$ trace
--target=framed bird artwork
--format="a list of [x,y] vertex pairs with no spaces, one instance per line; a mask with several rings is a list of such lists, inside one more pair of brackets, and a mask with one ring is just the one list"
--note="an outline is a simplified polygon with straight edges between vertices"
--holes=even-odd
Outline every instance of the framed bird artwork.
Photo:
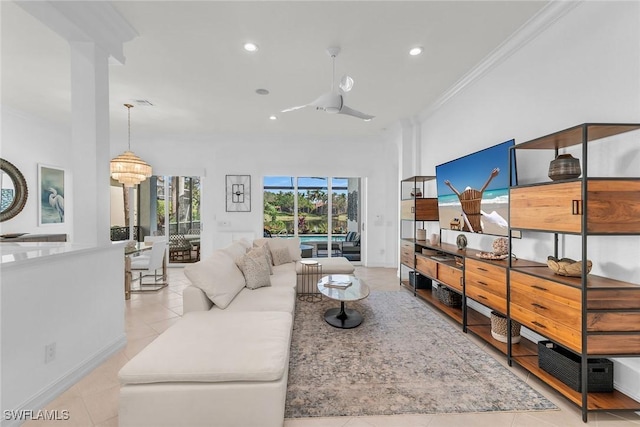
[[65,223],[65,170],[57,167],[38,164],[38,199],[39,203],[38,214],[38,225],[44,225],[61,224]]

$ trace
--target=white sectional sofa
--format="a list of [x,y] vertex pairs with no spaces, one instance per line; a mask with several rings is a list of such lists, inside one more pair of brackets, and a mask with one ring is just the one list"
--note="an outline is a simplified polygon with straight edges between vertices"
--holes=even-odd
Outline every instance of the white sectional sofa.
[[[183,290],[183,317],[126,364],[120,371],[119,426],[169,426],[266,427],[283,425],[291,337],[296,299],[296,288],[301,278],[299,239],[276,239],[234,242],[229,247],[216,251],[207,259],[185,267],[185,274],[193,284]],[[355,268],[344,258],[318,259],[323,264],[323,274],[352,274]]]

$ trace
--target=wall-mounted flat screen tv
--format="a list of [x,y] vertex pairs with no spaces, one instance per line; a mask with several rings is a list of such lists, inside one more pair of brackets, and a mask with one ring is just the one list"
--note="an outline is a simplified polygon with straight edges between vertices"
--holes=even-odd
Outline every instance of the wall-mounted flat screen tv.
[[[439,218],[440,228],[487,234],[504,236],[508,235],[509,169],[509,156],[511,152],[516,153],[509,148],[514,145],[514,139],[505,142],[440,165],[436,166],[436,172]],[[516,170],[515,157],[511,161],[513,184],[515,185]]]

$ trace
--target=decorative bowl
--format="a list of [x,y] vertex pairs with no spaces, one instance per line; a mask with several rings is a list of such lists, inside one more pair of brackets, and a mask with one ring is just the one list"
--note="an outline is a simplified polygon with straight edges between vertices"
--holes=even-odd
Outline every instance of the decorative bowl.
[[[555,274],[565,276],[577,277],[581,277],[582,273],[582,261],[576,261],[572,259],[568,258],[563,258],[559,259],[552,256],[549,256],[547,260],[547,265]],[[592,261],[587,260],[587,274],[591,271],[592,265]]]

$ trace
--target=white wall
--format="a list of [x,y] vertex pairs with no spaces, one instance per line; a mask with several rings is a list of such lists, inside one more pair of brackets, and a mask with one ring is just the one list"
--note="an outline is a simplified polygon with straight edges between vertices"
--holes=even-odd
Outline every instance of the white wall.
[[[426,174],[441,163],[513,138],[519,143],[586,122],[640,123],[640,2],[583,2],[518,51],[460,92],[422,122],[422,171]],[[601,237],[590,239],[589,257],[595,262],[592,274],[601,274],[640,284],[640,239],[636,237]],[[590,170],[605,176],[614,173],[638,176],[640,131],[616,138],[621,144],[610,142],[596,146],[590,155]],[[615,387],[640,399],[640,359],[625,359],[616,361]],[[514,251],[519,257],[544,261],[552,251],[550,237],[525,233],[526,239],[514,242]],[[519,178],[526,180],[536,173],[546,175],[550,158],[522,161],[518,158]],[[473,236],[468,245],[490,251],[491,238]],[[566,256],[579,258],[575,243],[568,241]],[[450,243],[457,233],[446,233]]]
[[[258,237],[262,235],[263,224],[262,207],[262,177],[276,175],[362,177],[366,189],[363,202],[363,219],[365,230],[363,236],[363,251],[366,255],[366,265],[392,267],[397,264],[395,255],[397,220],[396,203],[397,195],[398,155],[395,145],[380,140],[317,140],[302,137],[295,139],[264,137],[236,137],[212,135],[206,138],[193,139],[186,136],[173,135],[165,139],[136,140],[136,149],[154,168],[154,173],[190,174],[199,170],[204,171],[201,207],[203,228],[202,253],[205,258],[214,249],[228,244],[232,232],[252,232]],[[229,174],[251,175],[252,196],[250,212],[225,212],[225,176]],[[220,222],[227,222],[229,226],[220,226]]]
[[[74,384],[125,345],[124,316],[124,288],[122,282],[124,267],[123,246],[111,246],[104,248],[85,249],[74,252],[17,261],[2,265],[1,312],[2,399],[0,403],[3,410],[34,410],[44,407],[47,403]],[[45,364],[45,345],[56,343],[56,357],[50,362]],[[15,425],[15,421],[3,420],[2,425]]]
[[[2,144],[0,148],[0,157],[14,164],[22,173],[27,183],[28,189],[28,199],[23,211],[12,219],[0,223],[0,230],[2,234],[6,233],[23,232],[34,234],[41,234],[62,233],[71,234],[73,229],[73,195],[71,190],[73,186],[73,179],[72,160],[69,155],[71,147],[71,133],[70,128],[61,128],[35,117],[3,107],[2,112]],[[38,225],[38,163],[66,169],[65,178],[65,224]]]

